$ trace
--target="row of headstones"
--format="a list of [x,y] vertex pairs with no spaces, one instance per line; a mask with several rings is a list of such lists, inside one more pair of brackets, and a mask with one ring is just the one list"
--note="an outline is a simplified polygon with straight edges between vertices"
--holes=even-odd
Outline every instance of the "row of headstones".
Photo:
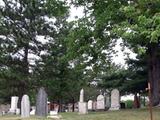
[[[105,110],[106,106],[107,108],[108,106],[109,110],[119,110],[120,108],[120,95],[118,89],[114,89],[111,91],[111,104],[110,101],[110,96],[108,95],[107,94],[106,98],[102,95],[100,95],[102,94],[98,95],[97,100],[98,101],[94,102],[91,100],[90,99],[87,103],[85,102],[84,101],[84,92],[83,88],[80,92],[80,100],[78,104],[79,114],[84,114],[88,113],[88,110]],[[105,98],[106,99],[106,103],[105,100]]]
[[[47,116],[47,94],[44,89],[45,88],[40,88],[37,95],[36,102],[36,109],[35,111],[31,111],[30,113],[30,103],[29,96],[27,95],[23,95],[22,99],[21,100],[21,109],[18,109],[17,105],[18,103],[18,97],[16,96],[12,97],[11,100],[11,107],[9,111],[9,113],[15,114],[15,113],[19,114],[17,113],[21,113],[21,117],[30,117],[30,114],[36,114],[38,116]],[[34,113],[31,113],[32,112]]]

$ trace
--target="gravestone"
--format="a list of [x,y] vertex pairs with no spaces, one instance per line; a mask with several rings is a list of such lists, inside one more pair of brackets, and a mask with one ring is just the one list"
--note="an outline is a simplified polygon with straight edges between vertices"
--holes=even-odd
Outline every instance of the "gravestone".
[[55,106],[54,110],[52,110],[49,112],[49,116],[46,117],[48,118],[52,118],[59,119],[60,117],[58,114],[59,109],[59,105]]
[[87,114],[88,112],[88,107],[86,102],[84,102],[84,91],[85,90],[81,89],[80,94],[80,99],[78,105],[79,114]]
[[90,100],[88,102],[88,110],[93,110],[93,102],[94,101]]
[[97,110],[104,110],[105,108],[105,100],[103,95],[98,95],[97,100]]
[[16,110],[16,115],[20,115],[20,109],[18,107]]
[[111,92],[111,106],[110,110],[119,110],[120,108],[120,94],[118,89],[113,89]]
[[97,108],[97,101],[93,101],[93,110],[95,111]]
[[0,114],[4,115],[9,111],[10,107],[10,105],[8,104],[0,104]]
[[31,107],[30,115],[35,115],[36,107],[34,106]]
[[39,89],[36,100],[36,115],[39,116],[43,117],[47,116],[47,93],[46,93],[44,88],[43,87]]
[[110,94],[109,90],[106,90],[105,95],[104,93],[105,99],[105,108],[108,109],[109,109],[111,105],[110,100]]
[[19,97],[15,96],[12,96],[11,99],[11,107],[9,111],[9,113],[15,114],[16,112],[17,107],[18,103],[18,101]]
[[29,96],[27,95],[23,95],[21,102],[21,117],[25,118],[30,116],[30,103]]

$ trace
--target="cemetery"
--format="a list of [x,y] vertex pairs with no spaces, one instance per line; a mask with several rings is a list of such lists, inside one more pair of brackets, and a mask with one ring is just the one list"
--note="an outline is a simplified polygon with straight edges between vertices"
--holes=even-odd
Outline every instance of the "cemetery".
[[[70,110],[65,109],[65,112],[61,112],[59,109],[59,105],[55,105],[53,110],[51,110],[51,106],[52,106],[50,102],[47,102],[48,98],[47,99],[47,94],[44,88],[40,88],[37,94],[36,101],[36,105],[31,108],[29,96],[24,94],[21,100],[21,108],[18,108],[18,102],[19,98],[16,96],[12,96],[11,99],[11,105],[1,105],[0,108],[1,116],[0,118],[4,120],[12,119],[15,120],[23,119],[30,120],[37,120],[41,119],[50,120],[62,120],[60,119],[75,120],[73,119],[80,120],[82,119],[87,120],[98,120],[102,119],[107,120],[105,119],[116,120],[125,120],[123,119],[129,120],[133,120],[135,119],[140,120],[144,120],[149,117],[149,112],[147,107],[143,106],[143,108],[139,109],[127,109],[126,103],[122,103],[124,104],[124,107],[120,101],[120,94],[118,89],[113,89],[111,92],[111,96],[107,95],[108,91],[105,95],[99,94],[96,99],[96,101],[92,100],[88,100],[88,102],[85,102],[84,93],[85,93],[84,89],[81,89],[80,92],[78,104],[76,104],[78,108],[77,111],[74,112]],[[154,113],[154,116],[157,120],[160,116],[159,112],[160,108],[159,107],[153,109]],[[122,117],[127,116],[126,119]],[[68,108],[65,105],[64,108]],[[136,104],[135,107],[137,106]]]
[[160,120],[160,0],[0,0],[0,120]]

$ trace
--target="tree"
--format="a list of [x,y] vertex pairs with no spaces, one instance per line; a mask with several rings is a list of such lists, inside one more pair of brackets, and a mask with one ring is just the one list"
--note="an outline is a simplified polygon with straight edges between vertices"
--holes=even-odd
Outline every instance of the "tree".
[[139,54],[145,54],[148,68],[148,80],[151,84],[152,98],[153,105],[155,105],[159,104],[160,96],[160,83],[160,77],[159,73],[160,69],[160,62],[159,49],[160,51],[159,44],[159,25],[160,19],[158,6],[160,5],[160,1],[140,0],[136,0],[138,1],[130,1],[129,0],[128,5],[124,6],[121,7],[120,10],[124,18],[121,23],[117,26],[118,35],[124,39],[122,40],[126,40],[126,41],[135,52]]
[[89,1],[77,0],[79,1],[74,1],[76,5],[80,5],[85,6],[86,14],[87,17],[90,24],[86,24],[86,26],[91,26],[87,28],[92,28],[94,40],[96,41],[96,46],[100,46],[99,50],[100,50],[105,47],[105,49],[110,46],[109,45],[110,41],[117,40],[121,37],[124,41],[126,47],[127,46],[132,49],[135,53],[140,54],[144,53],[143,54],[147,55],[148,75],[148,80],[150,81],[152,88],[152,97],[153,105],[157,105],[159,103],[160,95],[160,83],[160,75],[158,74],[160,70],[159,55],[159,11],[158,7],[160,3],[158,0],[153,1],[147,0],[135,0],[137,1],[131,0],[126,1],[124,0],[120,0],[112,1],[114,0],[97,1],[87,0]]
[[41,53],[43,51],[46,49],[47,45],[44,40],[40,41],[38,38],[46,37],[46,41],[54,38],[54,33],[58,33],[57,26],[51,21],[58,21],[58,18],[62,17],[68,13],[67,11],[68,7],[66,6],[65,2],[52,0],[17,0],[13,1],[9,0],[2,0],[2,3],[0,7],[0,29],[1,41],[0,45],[2,54],[1,55],[1,71],[1,79],[3,83],[1,87],[6,87],[5,89],[12,93],[9,95],[18,95],[20,98],[24,94],[29,92],[31,87],[34,82],[31,77],[32,71],[35,66],[33,58],[30,58],[30,55],[38,57]]

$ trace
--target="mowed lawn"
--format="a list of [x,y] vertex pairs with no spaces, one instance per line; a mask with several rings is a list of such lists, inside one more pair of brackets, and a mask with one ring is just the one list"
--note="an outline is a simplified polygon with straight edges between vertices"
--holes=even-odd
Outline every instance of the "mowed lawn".
[[[89,114],[85,115],[78,115],[78,113],[61,113],[62,117],[62,120],[150,120],[150,115],[148,110],[146,109],[134,109],[130,110],[124,110],[114,111],[98,112],[89,112]],[[0,117],[0,120],[23,120],[20,117],[16,116],[2,116],[4,117]],[[159,110],[158,108],[153,110],[153,120],[160,120],[160,108]],[[32,117],[28,119],[23,119],[26,120],[53,120],[55,119],[50,119],[40,118]]]
[[[146,109],[135,109],[133,110],[126,110],[114,111],[98,112],[94,112],[90,113],[87,115],[78,115],[75,113],[62,114],[65,120],[150,120],[150,115],[148,110]],[[154,119],[152,120],[160,120],[160,109],[154,109],[153,114]]]

